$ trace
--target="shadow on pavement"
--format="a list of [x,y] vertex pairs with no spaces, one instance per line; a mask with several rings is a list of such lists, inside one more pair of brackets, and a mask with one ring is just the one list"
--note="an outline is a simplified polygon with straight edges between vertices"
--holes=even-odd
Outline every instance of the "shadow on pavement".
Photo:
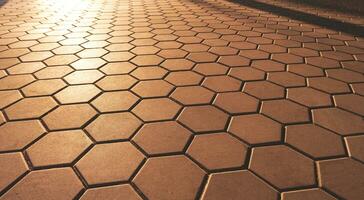
[[[281,7],[274,5],[253,0],[226,0],[232,2],[237,3],[244,6],[272,13],[280,16],[284,16],[291,19],[297,20],[316,25],[324,27],[330,29],[357,36],[364,37],[364,26],[359,25],[340,21],[341,20],[331,19],[311,14],[287,8]],[[227,9],[219,5],[209,2],[202,0],[192,1],[210,7],[213,7],[218,10]]]
[[255,0],[230,0],[231,2],[235,2],[245,6],[273,13],[277,15],[288,17],[297,20],[321,26],[338,31],[345,33],[351,34],[357,36],[364,36],[364,26],[362,26],[355,24],[340,21],[335,19],[331,19],[307,13],[294,10],[287,8],[281,7],[266,3],[254,1]]

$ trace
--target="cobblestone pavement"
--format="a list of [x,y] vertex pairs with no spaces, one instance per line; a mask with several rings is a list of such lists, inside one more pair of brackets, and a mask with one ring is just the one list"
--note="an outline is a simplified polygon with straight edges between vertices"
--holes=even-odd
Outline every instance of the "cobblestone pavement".
[[[315,22],[299,21],[292,18],[234,2],[224,1],[154,0],[9,0],[0,6],[0,200],[15,200],[121,199],[182,200],[196,199],[211,200],[268,200],[272,199],[295,200],[327,200],[338,199],[359,200],[364,198],[364,39],[347,33],[319,26]],[[363,18],[289,4],[298,11],[305,11],[317,17],[326,17],[358,25],[364,24]]]

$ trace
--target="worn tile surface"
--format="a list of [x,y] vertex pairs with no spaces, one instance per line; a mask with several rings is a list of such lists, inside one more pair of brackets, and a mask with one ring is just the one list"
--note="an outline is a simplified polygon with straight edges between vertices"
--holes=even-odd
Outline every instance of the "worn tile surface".
[[296,14],[302,13],[317,19],[363,28],[363,17],[338,12],[282,0],[270,1],[185,0],[0,0],[0,200],[30,199],[45,200],[99,199],[204,200],[269,200],[295,200],[299,199],[322,200],[344,199],[361,200],[364,196],[364,39],[352,30],[320,25],[320,20],[298,19]]

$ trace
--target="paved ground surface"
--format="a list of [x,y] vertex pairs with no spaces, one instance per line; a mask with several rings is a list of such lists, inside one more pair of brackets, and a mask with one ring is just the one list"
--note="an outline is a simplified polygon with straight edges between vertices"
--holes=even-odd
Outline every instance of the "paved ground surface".
[[[0,9],[0,199],[61,199],[137,199],[168,200],[209,199],[296,200],[303,199],[318,200],[341,199],[356,200],[364,197],[364,61],[364,39],[287,17],[227,1],[149,0],[91,1],[69,0],[60,1],[8,0]],[[299,6],[289,6],[293,9],[309,11],[319,17],[330,17],[355,24],[363,24],[363,18]]]

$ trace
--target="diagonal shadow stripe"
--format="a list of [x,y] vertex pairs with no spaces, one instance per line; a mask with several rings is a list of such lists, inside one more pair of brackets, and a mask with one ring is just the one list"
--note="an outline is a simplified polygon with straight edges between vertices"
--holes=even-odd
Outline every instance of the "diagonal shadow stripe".
[[245,6],[256,9],[262,10],[293,19],[306,22],[317,25],[345,33],[351,34],[351,35],[363,37],[364,35],[364,26],[362,26],[355,24],[339,21],[339,20],[322,17],[312,14],[302,12],[269,4],[252,0],[229,0],[232,2],[238,3]]

